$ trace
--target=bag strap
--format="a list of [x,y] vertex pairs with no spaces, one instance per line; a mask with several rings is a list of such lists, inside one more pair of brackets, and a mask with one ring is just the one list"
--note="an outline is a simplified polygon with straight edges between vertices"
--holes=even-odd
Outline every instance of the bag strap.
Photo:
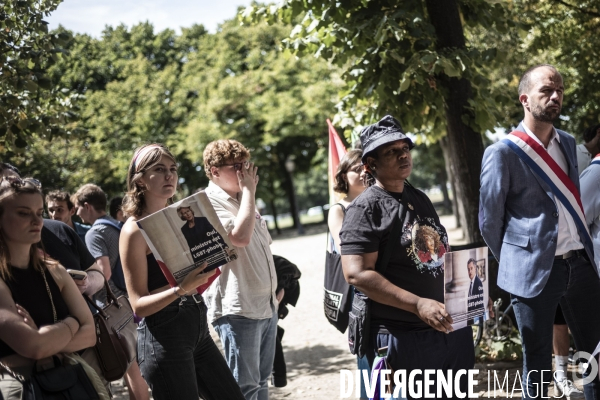
[[46,269],[44,266],[44,269],[42,269],[41,273],[43,277],[44,281],[51,304],[52,309],[53,313],[53,319],[55,324],[58,322],[56,309],[54,303],[50,288],[45,273]]
[[[106,291],[107,296],[106,298],[107,302],[106,306],[109,306],[111,304],[115,304],[119,308],[121,307],[116,296],[110,287],[110,286],[103,273],[97,270],[93,270],[98,272],[102,275],[104,282],[104,287]],[[104,310],[96,304],[96,302],[91,299],[87,294],[83,294],[83,296],[90,306],[97,310],[100,315],[105,319],[109,317]]]
[[406,184],[400,202],[399,200],[398,217],[394,222],[392,230],[389,237],[385,250],[377,260],[375,267],[375,271],[383,274],[387,268],[392,251],[396,244],[400,236],[401,231],[407,212],[407,203],[406,199],[407,195],[407,186]]
[[10,375],[15,379],[21,383],[23,383],[22,384],[26,382],[26,378],[22,375],[14,371],[5,364],[4,363],[0,361],[0,367],[1,367]]

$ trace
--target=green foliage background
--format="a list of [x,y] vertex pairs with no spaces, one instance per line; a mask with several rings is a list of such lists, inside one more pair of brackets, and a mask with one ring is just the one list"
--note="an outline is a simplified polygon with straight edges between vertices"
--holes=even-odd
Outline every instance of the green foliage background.
[[[284,163],[290,157],[294,159],[300,209],[328,202],[326,171],[327,126],[325,120],[334,114],[338,90],[343,84],[335,68],[322,60],[300,59],[281,51],[281,42],[289,33],[290,28],[282,25],[242,26],[235,20],[223,22],[217,34],[209,34],[200,24],[184,29],[180,36],[170,30],[155,33],[150,23],[141,23],[128,30],[125,26],[107,27],[100,39],[76,33],[64,48],[68,53],[47,70],[48,76],[60,90],[77,93],[78,120],[71,125],[80,134],[55,137],[49,141],[32,135],[25,151],[9,149],[2,158],[18,166],[25,175],[37,176],[47,189],[58,188],[72,191],[86,182],[98,182],[111,197],[124,191],[126,170],[135,148],[143,143],[160,142],[167,144],[177,156],[180,163],[181,196],[208,184],[203,170],[202,151],[210,141],[222,138],[237,139],[251,149],[252,159],[259,167],[260,183],[258,196],[281,212],[289,211],[290,174],[285,170]],[[72,35],[61,27],[54,35]]]
[[[515,92],[519,76],[526,67],[539,62],[554,63],[565,77],[566,95],[560,126],[578,137],[585,127],[600,121],[600,74],[596,66],[600,51],[600,7],[596,1],[540,0],[458,0],[466,44],[464,49],[437,51],[424,0],[392,1],[289,0],[279,7],[255,4],[241,13],[242,27],[236,19],[225,21],[216,33],[208,33],[200,24],[183,29],[180,35],[171,30],[155,32],[151,24],[106,27],[100,39],[62,29],[49,33],[43,18],[59,6],[60,0],[6,0],[0,12],[0,155],[2,160],[16,164],[25,174],[38,177],[46,187],[73,190],[86,182],[98,182],[111,196],[123,191],[125,172],[135,146],[153,141],[167,143],[179,158],[182,195],[207,184],[202,165],[202,148],[216,138],[236,138],[251,148],[261,179],[259,197],[282,212],[289,208],[290,174],[283,168],[286,160],[293,158],[300,209],[327,202],[326,158],[327,134],[325,119],[334,116],[349,138],[351,132],[389,112],[396,115],[421,145],[431,146],[445,135],[443,88],[438,83],[443,77],[468,79],[475,95],[464,115],[468,124],[482,134],[497,129],[509,129],[518,123],[523,114]],[[435,185],[446,179],[437,172],[444,166],[438,147],[416,151],[414,179],[422,188]]]

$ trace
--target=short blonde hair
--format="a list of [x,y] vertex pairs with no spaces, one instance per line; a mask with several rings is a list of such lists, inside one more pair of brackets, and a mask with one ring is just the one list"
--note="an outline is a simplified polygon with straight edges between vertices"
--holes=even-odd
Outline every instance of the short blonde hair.
[[238,141],[229,139],[222,139],[211,142],[207,145],[203,153],[203,159],[205,171],[208,178],[212,180],[211,167],[218,167],[236,160],[241,161],[241,160],[250,158],[250,151]]

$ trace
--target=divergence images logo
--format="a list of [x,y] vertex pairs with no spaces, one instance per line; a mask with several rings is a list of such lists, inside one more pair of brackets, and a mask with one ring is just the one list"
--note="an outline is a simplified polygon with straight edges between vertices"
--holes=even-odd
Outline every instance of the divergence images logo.
[[[371,377],[365,370],[340,370],[340,398],[360,397],[361,387],[361,376],[368,397],[387,398],[406,398],[408,394],[412,398],[439,398],[443,396],[454,398],[477,398],[481,397],[474,391],[478,383],[477,377],[479,370],[472,369],[468,371],[464,369],[453,371],[427,369],[423,370],[396,370],[382,369],[373,371]],[[487,393],[481,398],[495,398],[499,396],[511,398],[520,398],[526,390],[530,397],[537,398],[542,392],[542,385],[546,385],[553,381],[554,375],[551,370],[530,370],[524,380],[518,370],[512,382],[508,371],[499,372],[487,370]],[[586,352],[576,352],[573,357],[579,361],[578,369],[572,373],[572,381],[579,386],[592,382],[598,374],[598,363],[593,355]],[[523,381],[527,382],[530,374],[537,374],[541,376],[542,384],[532,383],[530,389],[523,385]],[[465,379],[467,384],[465,389],[464,385]]]

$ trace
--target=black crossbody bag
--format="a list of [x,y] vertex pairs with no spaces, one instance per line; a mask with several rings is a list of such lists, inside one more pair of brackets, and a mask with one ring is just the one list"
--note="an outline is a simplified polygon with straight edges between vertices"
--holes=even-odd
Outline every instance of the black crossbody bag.
[[[352,299],[352,292],[353,288],[346,282],[342,268],[340,250],[335,248],[335,244],[328,228],[328,240],[330,243],[332,251],[326,250],[325,275],[324,278],[324,301],[323,299],[325,317],[337,329],[344,334],[348,326]],[[340,203],[335,203],[342,208],[344,215],[347,209]]]
[[[369,343],[370,333],[371,305],[371,301],[367,296],[355,289],[355,291],[349,316],[348,331],[348,341],[350,352],[355,355],[361,358],[366,354]],[[375,267],[375,271],[383,274],[387,268],[394,246],[398,241],[407,214],[406,197],[406,188],[399,203],[398,214],[398,218],[394,221],[392,230],[388,239],[388,242],[383,253],[378,258]]]

